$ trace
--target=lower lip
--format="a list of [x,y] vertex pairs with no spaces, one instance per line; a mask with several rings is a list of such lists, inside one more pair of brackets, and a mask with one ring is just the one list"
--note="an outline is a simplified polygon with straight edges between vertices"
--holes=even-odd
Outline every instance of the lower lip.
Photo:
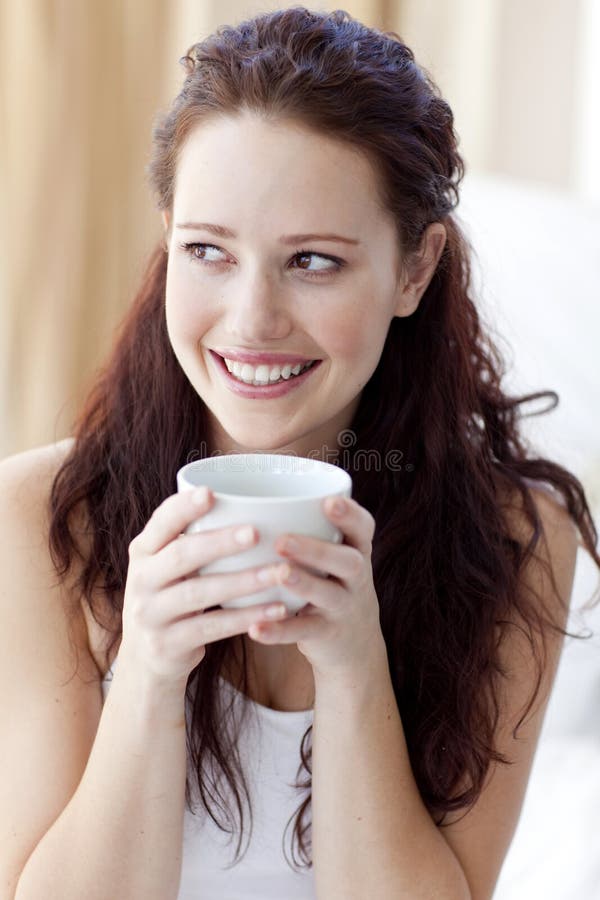
[[216,367],[231,390],[241,396],[252,399],[263,399],[276,398],[284,395],[305,383],[311,375],[321,364],[321,360],[315,361],[311,367],[297,376],[291,376],[288,380],[262,386],[257,386],[246,384],[238,380],[229,372],[222,357],[210,350],[210,354]]

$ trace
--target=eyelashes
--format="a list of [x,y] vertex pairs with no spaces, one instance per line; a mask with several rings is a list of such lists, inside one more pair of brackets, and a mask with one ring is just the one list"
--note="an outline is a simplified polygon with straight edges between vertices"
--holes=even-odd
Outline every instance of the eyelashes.
[[[330,261],[333,265],[329,268],[318,270],[312,270],[298,267],[305,277],[316,279],[329,277],[339,271],[345,266],[345,262],[337,257],[308,250],[301,249],[296,251],[292,257],[292,262],[302,258],[314,258]],[[219,266],[227,264],[224,260],[207,259],[197,255],[196,251],[200,250],[206,253],[207,249],[223,253],[222,249],[214,245],[205,243],[193,242],[180,244],[180,248],[189,256],[191,261],[210,266]]]

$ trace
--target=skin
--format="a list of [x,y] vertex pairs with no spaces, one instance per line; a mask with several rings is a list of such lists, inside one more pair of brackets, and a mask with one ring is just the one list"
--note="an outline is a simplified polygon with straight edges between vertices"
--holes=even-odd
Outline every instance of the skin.
[[[375,176],[370,163],[350,148],[288,122],[268,122],[248,112],[240,117],[218,118],[193,130],[181,151],[176,180],[173,213],[163,213],[169,249],[166,301],[167,324],[172,346],[185,373],[209,409],[222,452],[250,450],[304,454],[326,444],[335,448],[337,432],[349,425],[363,389],[379,361],[391,318],[413,313],[433,273],[445,241],[445,227],[438,222],[427,229],[421,261],[407,273],[393,219],[378,203]],[[208,348],[222,345],[293,353],[324,361],[304,387],[275,400],[246,400],[233,395],[216,376],[208,358]],[[284,247],[279,241],[281,235],[329,232],[359,240],[359,246],[315,240]],[[237,232],[238,238],[222,238],[203,230],[178,228],[181,223],[200,221],[227,226]],[[333,255],[347,263],[341,271],[320,256],[293,258],[298,249]],[[210,243],[220,248],[195,251],[205,259],[193,258],[179,246],[185,242]]]
[[[354,149],[290,121],[272,121],[247,111],[237,116],[217,116],[193,130],[180,150],[172,210],[162,212],[169,257],[166,292],[166,321],[171,345],[182,368],[209,411],[213,439],[220,452],[273,452],[323,456],[337,446],[337,434],[350,425],[364,386],[376,369],[392,317],[409,315],[416,309],[439,261],[447,235],[442,223],[433,223],[425,232],[420,250],[409,259],[402,254],[396,224],[380,203],[372,164]],[[231,393],[213,367],[208,348],[228,346],[299,355],[324,361],[304,385],[277,399],[246,399]],[[357,615],[372,618],[376,606],[369,560],[363,553],[370,543],[372,521],[367,511],[351,500],[344,545],[324,547],[322,542],[302,539],[301,561],[329,570],[336,579],[348,574],[370,599]],[[264,629],[279,638],[273,647],[254,645],[255,655],[267,677],[297,660],[296,637],[303,615]],[[299,646],[313,667],[344,656],[355,664],[363,648],[342,642],[335,648]],[[341,596],[325,598],[323,582],[301,572],[313,620],[310,635],[326,620],[314,615],[318,591],[324,604],[341,604]],[[353,239],[355,244],[320,239],[283,244],[281,238],[294,234],[332,234]],[[204,228],[181,228],[184,223],[212,223],[233,230],[235,237],[218,236]],[[189,252],[181,247],[185,242],[203,245]],[[328,256],[344,261],[339,270]],[[295,622],[296,631],[282,629]]]

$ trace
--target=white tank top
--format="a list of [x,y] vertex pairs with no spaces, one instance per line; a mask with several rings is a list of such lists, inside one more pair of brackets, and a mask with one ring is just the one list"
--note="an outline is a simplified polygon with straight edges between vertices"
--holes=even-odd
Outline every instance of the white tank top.
[[[316,900],[313,868],[294,872],[285,858],[282,845],[285,830],[286,855],[291,860],[291,839],[295,821],[287,824],[305,798],[306,791],[295,786],[298,771],[302,738],[313,719],[313,710],[290,712],[272,710],[247,698],[224,679],[218,678],[223,698],[227,703],[232,695],[235,703],[248,703],[251,707],[241,723],[239,752],[252,806],[253,817],[251,840],[244,836],[240,850],[248,849],[241,860],[230,869],[239,837],[221,831],[204,809],[196,790],[194,796],[196,815],[185,809],[181,883],[177,900]],[[244,825],[249,829],[249,815],[244,794],[240,788],[240,796],[244,809]],[[112,668],[102,682],[103,698],[107,695],[112,677]],[[229,807],[236,818],[239,814],[235,804]],[[217,809],[217,818],[225,821],[222,811]],[[303,770],[300,780],[305,780],[308,774]],[[222,792],[229,790],[224,780]]]

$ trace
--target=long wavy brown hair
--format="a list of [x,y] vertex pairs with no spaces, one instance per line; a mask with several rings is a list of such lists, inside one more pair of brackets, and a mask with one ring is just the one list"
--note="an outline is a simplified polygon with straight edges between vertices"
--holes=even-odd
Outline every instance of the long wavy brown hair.
[[[522,574],[542,535],[540,520],[524,479],[542,480],[557,489],[591,556],[598,565],[597,533],[581,483],[569,471],[547,459],[535,457],[520,432],[521,405],[543,397],[559,402],[553,391],[516,397],[503,392],[504,361],[481,320],[472,293],[470,266],[472,252],[453,215],[464,170],[450,108],[398,35],[366,27],[344,12],[320,13],[298,7],[258,16],[194,44],[182,60],[186,73],[181,92],[155,125],[149,176],[160,210],[171,210],[178,152],[190,131],[212,116],[246,111],[294,120],[363,152],[373,165],[384,204],[394,216],[405,255],[415,252],[429,223],[443,222],[449,236],[437,269],[416,311],[407,318],[393,318],[378,367],[364,390],[351,427],[354,444],[344,449],[344,465],[353,477],[355,497],[376,519],[372,563],[392,681],[417,785],[436,823],[443,826],[450,812],[469,809],[479,796],[491,762],[508,763],[494,745],[502,680],[507,677],[499,657],[499,637],[514,622],[528,635],[540,676],[520,726],[538,694],[544,663],[544,635],[551,631],[567,633],[538,599],[522,590]],[[213,453],[205,406],[177,362],[165,326],[166,254],[157,246],[113,347],[74,424],[74,447],[54,479],[49,500],[51,553],[59,578],[65,578],[77,553],[83,561],[75,586],[112,637],[106,660],[120,637],[129,543],[144,527],[154,509],[176,489],[176,471],[190,459]],[[189,766],[185,802],[193,812],[191,782],[199,789],[203,806],[222,830],[238,835],[235,863],[239,858],[244,817],[240,786],[252,808],[236,749],[237,731],[230,742],[218,719],[218,676],[233,644],[227,640],[208,644],[204,660],[190,673],[187,686]],[[310,866],[311,725],[302,738],[298,776],[306,771],[303,800],[294,817],[294,866],[297,840],[303,865]],[[531,528],[531,540],[521,543],[510,535],[499,503],[499,490],[517,490]],[[224,774],[239,813],[239,829],[215,779],[208,772]],[[82,552],[72,516],[84,510],[89,544]],[[381,461],[395,452],[395,465],[364,465],[374,450]],[[245,652],[241,689],[248,687]]]

